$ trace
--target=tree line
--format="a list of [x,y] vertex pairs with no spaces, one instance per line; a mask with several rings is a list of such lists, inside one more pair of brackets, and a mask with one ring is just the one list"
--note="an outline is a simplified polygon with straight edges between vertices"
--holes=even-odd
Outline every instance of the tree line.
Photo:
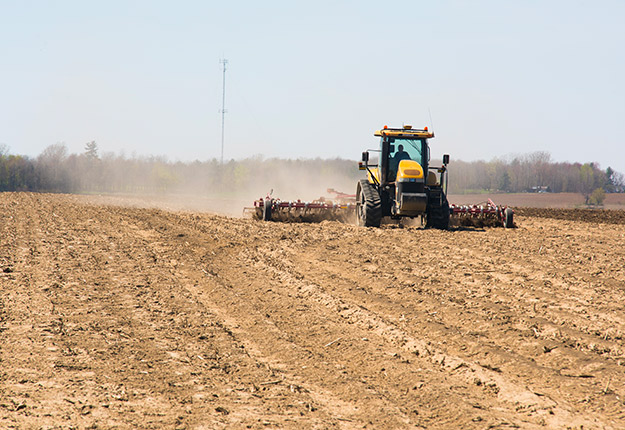
[[65,144],[50,145],[36,157],[9,154],[6,148],[0,147],[0,191],[23,191],[69,193],[127,193],[131,194],[184,193],[222,198],[233,197],[263,197],[273,189],[285,198],[303,198],[312,199],[325,194],[327,188],[334,187],[351,193],[361,175],[354,161],[342,159],[281,159],[256,156],[237,161],[231,160],[222,164],[216,159],[188,162],[172,161],[160,156],[132,157],[109,152],[100,155],[96,142],[88,142],[83,153],[69,153]]
[[571,192],[583,194],[586,198],[586,203],[601,203],[592,200],[593,192],[597,198],[602,193],[625,193],[625,176],[609,167],[604,170],[595,162],[580,163],[560,162],[554,162],[548,152],[539,151],[527,154],[511,156],[506,159],[494,159],[490,161],[478,161],[470,162],[456,161],[450,164],[450,177],[449,192],[457,194],[487,191],[515,193],[522,192]]
[[[285,198],[313,198],[323,194],[326,188],[332,187],[353,194],[357,180],[362,178],[355,161],[342,159],[280,159],[257,156],[222,164],[216,159],[206,161],[172,162],[163,157],[127,157],[121,154],[107,153],[100,155],[97,142],[88,142],[81,154],[70,153],[64,144],[51,145],[35,158],[10,154],[6,147],[0,147],[0,191],[24,191],[78,193],[162,193],[186,191],[216,197],[240,196],[252,194],[259,197],[274,188]],[[502,159],[467,162],[453,159],[449,166],[449,193],[454,194],[481,192],[573,192],[584,194],[588,203],[592,203],[593,193],[625,192],[625,176],[609,167],[603,171],[595,162],[581,163],[554,162],[548,152],[536,152]],[[432,165],[439,165],[440,161],[433,161]]]

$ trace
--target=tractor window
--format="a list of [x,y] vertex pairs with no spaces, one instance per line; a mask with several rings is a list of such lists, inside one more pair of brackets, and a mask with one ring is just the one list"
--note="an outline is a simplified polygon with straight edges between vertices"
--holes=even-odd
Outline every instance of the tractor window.
[[394,150],[395,151],[389,152],[389,157],[392,159],[410,159],[422,163],[422,156],[421,152],[422,148],[422,139],[403,139],[395,138],[390,140]]
[[389,158],[388,181],[394,181],[397,173],[397,169],[400,161],[409,159],[416,161],[423,166],[422,147],[422,139],[412,139],[390,138],[390,148],[393,151],[389,151]]

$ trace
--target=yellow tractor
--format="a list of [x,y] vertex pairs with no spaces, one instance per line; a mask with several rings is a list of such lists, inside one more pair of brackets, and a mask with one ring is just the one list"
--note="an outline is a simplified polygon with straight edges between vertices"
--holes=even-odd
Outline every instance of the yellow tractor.
[[[450,207],[446,197],[447,169],[449,155],[443,155],[443,166],[436,168],[429,167],[430,155],[428,140],[435,135],[427,129],[413,129],[408,124],[400,128],[384,128],[375,132],[374,135],[380,137],[380,149],[364,151],[358,168],[367,171],[367,179],[359,180],[356,196],[356,207],[358,223],[363,226],[379,227],[382,218],[387,216],[395,219],[421,217],[425,218],[426,226],[445,230],[449,227]],[[377,163],[369,164],[370,152],[378,152]]]

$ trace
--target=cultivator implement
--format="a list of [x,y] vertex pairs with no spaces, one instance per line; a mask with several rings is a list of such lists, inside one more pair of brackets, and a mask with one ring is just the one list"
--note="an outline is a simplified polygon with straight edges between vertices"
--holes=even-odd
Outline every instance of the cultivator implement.
[[[334,220],[344,222],[354,222],[356,214],[356,195],[347,194],[328,188],[327,193],[333,195],[332,199],[321,198],[308,202],[300,200],[290,201],[284,201],[273,197],[269,194],[265,197],[254,201],[254,206],[245,208],[244,214],[259,220],[289,222],[320,222],[326,220]],[[497,205],[490,199],[485,202],[473,205],[460,205],[450,204],[449,208],[451,225],[455,225],[485,227],[483,226],[514,228],[513,215],[513,210],[507,206]]]
[[355,195],[346,194],[329,188],[327,192],[334,195],[333,199],[320,198],[311,202],[301,200],[289,201],[283,201],[279,199],[271,197],[270,194],[253,202],[255,207],[245,208],[244,213],[251,214],[254,218],[269,221],[296,222],[319,222],[325,220],[333,220],[347,222],[351,222],[355,214],[356,209],[355,200]]
[[474,205],[459,205],[451,204],[450,209],[451,221],[456,224],[468,226],[498,226],[508,228],[514,227],[514,221],[513,219],[514,211],[507,206],[497,205],[490,199],[485,202]]

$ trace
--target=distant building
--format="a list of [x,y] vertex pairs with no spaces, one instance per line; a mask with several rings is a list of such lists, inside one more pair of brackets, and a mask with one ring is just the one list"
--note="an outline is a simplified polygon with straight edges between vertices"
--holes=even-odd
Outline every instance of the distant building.
[[548,186],[535,186],[528,189],[527,188],[527,192],[536,193],[548,193],[552,192],[551,188]]

